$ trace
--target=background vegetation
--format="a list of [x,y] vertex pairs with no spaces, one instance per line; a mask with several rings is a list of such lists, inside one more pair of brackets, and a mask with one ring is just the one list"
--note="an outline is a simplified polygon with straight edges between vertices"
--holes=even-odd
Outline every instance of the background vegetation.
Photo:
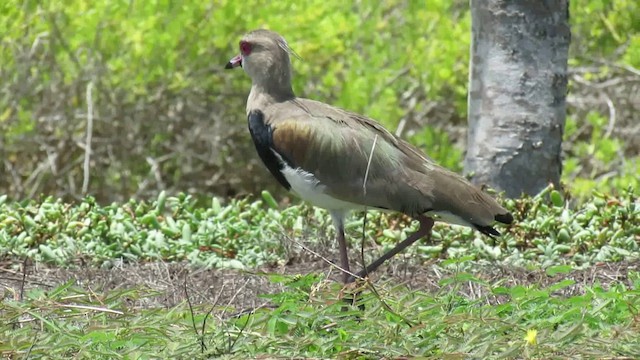
[[[255,193],[264,188],[279,191],[256,157],[247,134],[243,108],[250,82],[242,72],[224,72],[224,63],[237,52],[237,43],[243,32],[264,26],[282,33],[304,60],[295,62],[295,90],[300,94],[370,115],[420,146],[442,164],[459,171],[464,150],[470,19],[467,1],[394,1],[378,2],[309,1],[304,4],[256,1],[223,1],[180,3],[172,1],[130,2],[73,0],[65,2],[8,0],[0,5],[1,46],[0,51],[0,190],[17,199],[45,194],[78,199],[84,194],[83,185],[88,172],[87,192],[100,202],[155,197],[160,190],[191,193],[198,196]],[[571,2],[573,41],[571,52],[571,75],[564,178],[578,197],[587,196],[592,188],[609,191],[637,184],[640,173],[637,158],[640,147],[639,107],[640,79],[640,6],[635,0]],[[89,111],[93,116],[90,163],[85,173],[86,141]]]

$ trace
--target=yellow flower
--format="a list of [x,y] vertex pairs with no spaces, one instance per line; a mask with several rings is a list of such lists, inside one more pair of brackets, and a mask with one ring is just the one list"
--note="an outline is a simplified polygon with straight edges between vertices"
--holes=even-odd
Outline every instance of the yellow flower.
[[527,343],[527,345],[536,345],[537,343],[537,330],[533,329],[528,329],[527,332],[526,337],[525,335],[524,339]]

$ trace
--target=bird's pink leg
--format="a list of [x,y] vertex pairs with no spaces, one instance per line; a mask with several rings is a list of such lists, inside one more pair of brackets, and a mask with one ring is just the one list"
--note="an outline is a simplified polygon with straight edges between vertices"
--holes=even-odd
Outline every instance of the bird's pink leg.
[[343,282],[347,283],[351,276],[349,272],[350,272],[350,267],[349,263],[347,245],[344,232],[344,213],[336,210],[336,211],[330,211],[336,232],[336,237],[339,248],[340,256],[340,265],[343,270]]
[[[419,221],[420,225],[418,230],[412,234],[389,251],[383,255],[357,274],[358,276],[363,277],[374,271],[387,260],[391,258],[420,239],[426,236],[430,239],[431,235],[431,231],[435,221],[431,218],[424,215],[418,215],[415,219]],[[356,279],[351,276],[347,278],[347,282],[352,282]]]

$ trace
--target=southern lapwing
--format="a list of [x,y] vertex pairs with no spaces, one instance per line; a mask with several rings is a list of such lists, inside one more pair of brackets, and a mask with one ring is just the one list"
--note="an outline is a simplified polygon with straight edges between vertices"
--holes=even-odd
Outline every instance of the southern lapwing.
[[[296,97],[292,88],[290,55],[295,55],[283,37],[273,31],[255,30],[245,35],[239,43],[240,54],[230,60],[225,68],[229,69],[241,66],[253,81],[246,107],[249,129],[258,154],[270,172],[282,186],[313,205],[327,209],[331,215],[336,229],[340,255],[340,265],[345,270],[350,271],[344,228],[344,219],[349,210],[366,208],[401,212],[419,221],[419,229],[356,275],[363,276],[375,270],[385,261],[423,237],[430,236],[434,220],[472,227],[489,236],[501,235],[491,226],[495,221],[506,224],[512,223],[513,216],[493,198],[474,186],[463,177],[438,165],[421,151],[388,131],[378,123],[370,118],[317,101]],[[345,271],[344,281],[349,282],[354,279]]]

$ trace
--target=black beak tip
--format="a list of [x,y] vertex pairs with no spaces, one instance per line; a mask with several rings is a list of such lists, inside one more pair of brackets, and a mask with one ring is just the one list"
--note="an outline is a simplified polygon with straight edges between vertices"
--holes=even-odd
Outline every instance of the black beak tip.
[[230,62],[229,62],[225,65],[225,69],[231,69],[233,68],[233,64]]

